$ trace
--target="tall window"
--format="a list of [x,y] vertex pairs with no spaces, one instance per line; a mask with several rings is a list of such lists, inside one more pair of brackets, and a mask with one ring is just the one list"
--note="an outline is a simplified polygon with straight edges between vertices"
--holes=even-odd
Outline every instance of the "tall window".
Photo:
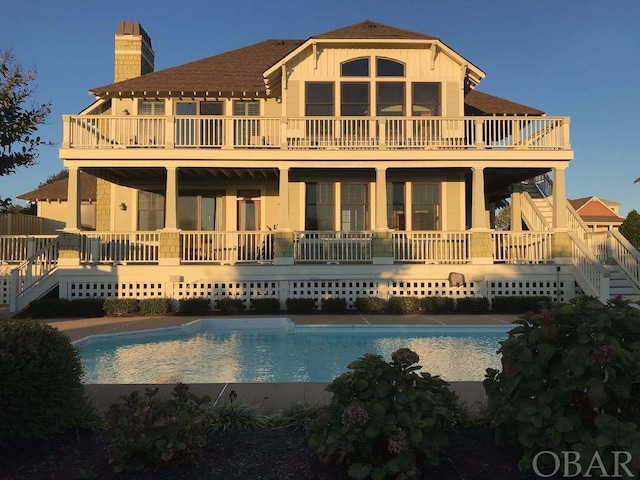
[[341,116],[365,116],[370,114],[370,106],[369,83],[343,82],[341,85]]
[[368,184],[364,183],[341,183],[341,231],[360,231],[369,229],[369,217]]
[[332,231],[335,229],[334,216],[335,207],[334,190],[334,183],[306,183],[306,211],[305,230],[327,230]]
[[305,115],[310,116],[334,116],[334,84],[331,82],[308,82],[306,85]]
[[412,83],[412,115],[417,116],[426,115],[437,116],[441,115],[441,100],[440,83]]
[[204,230],[208,231],[223,230],[223,192],[216,192],[202,196],[195,196],[181,195],[178,199],[178,225],[180,229],[187,230]]
[[379,82],[377,85],[377,116],[405,116],[405,84],[397,82]]
[[176,137],[175,141],[176,145],[181,146],[195,145],[197,123],[195,118],[194,118],[197,112],[197,102],[178,102],[176,105],[176,116],[189,116],[192,118],[176,118]]
[[412,182],[412,230],[440,230],[440,187],[438,183],[416,182]]
[[405,217],[405,183],[387,183],[387,219],[389,228],[399,230],[406,230]]
[[[243,146],[252,145],[262,145],[262,140],[260,136],[259,122],[259,118],[253,119],[246,118],[244,119],[236,119],[234,122],[234,133],[235,145]],[[259,116],[260,112],[259,103],[254,101],[233,101],[233,115],[247,117]]]
[[164,228],[164,196],[161,194],[144,191],[139,191],[138,196],[138,230],[155,230]]
[[[164,128],[161,121],[153,119],[139,119],[137,122],[137,130],[131,139],[126,139],[137,145],[153,146],[164,141]],[[154,101],[138,100],[138,115],[145,116],[165,116],[165,101]]]
[[205,146],[221,146],[223,141],[223,120],[215,117],[223,115],[223,102],[217,101],[203,101],[199,103],[201,119],[199,119],[200,123],[200,145]]
[[369,76],[369,58],[361,58],[353,60],[347,61],[341,64],[341,77],[349,76],[358,77]]

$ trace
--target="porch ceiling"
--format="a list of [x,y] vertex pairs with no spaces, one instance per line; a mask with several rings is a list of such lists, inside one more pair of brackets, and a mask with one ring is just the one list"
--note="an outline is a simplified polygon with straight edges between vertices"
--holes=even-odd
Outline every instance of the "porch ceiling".
[[530,179],[538,175],[546,174],[551,170],[547,168],[532,168],[528,169],[524,168],[487,168],[485,171],[485,189],[488,202],[499,202],[511,196],[511,185]]

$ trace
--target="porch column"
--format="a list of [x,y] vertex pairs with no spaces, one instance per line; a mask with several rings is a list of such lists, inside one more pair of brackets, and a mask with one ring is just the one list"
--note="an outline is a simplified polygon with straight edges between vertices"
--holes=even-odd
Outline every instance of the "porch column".
[[375,229],[379,231],[388,230],[387,207],[387,190],[386,167],[376,167],[376,180],[375,184],[376,200]]
[[568,227],[568,222],[565,177],[565,168],[553,168],[553,218],[552,225],[554,230],[566,230]]
[[165,225],[164,229],[170,231],[177,230],[177,196],[178,192],[177,177],[177,167],[172,166],[166,167],[167,175],[166,179],[165,200],[166,211],[165,212]]
[[80,213],[80,201],[81,199],[80,194],[79,171],[79,167],[69,167],[67,204],[66,226],[65,226],[64,231],[69,232],[78,232],[81,224]]
[[289,167],[279,167],[279,217],[278,230],[282,230],[286,231],[290,230],[289,192]]
[[511,222],[510,229],[512,231],[522,231],[522,214],[521,201],[522,197],[520,184],[512,184],[511,203]]
[[486,213],[485,196],[484,171],[484,167],[472,167],[472,229],[477,230],[484,230],[488,228],[486,221],[487,217]]

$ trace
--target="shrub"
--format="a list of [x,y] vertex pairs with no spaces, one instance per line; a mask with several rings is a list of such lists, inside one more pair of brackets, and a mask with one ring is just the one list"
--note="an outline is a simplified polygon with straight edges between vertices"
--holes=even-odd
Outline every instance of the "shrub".
[[489,303],[487,297],[465,297],[463,298],[458,298],[456,301],[456,311],[459,313],[478,314],[483,313],[487,313],[489,310]]
[[68,318],[99,317],[104,316],[103,304],[104,300],[101,298],[85,298],[72,300],[59,298],[43,298],[29,303],[29,316],[32,318]]
[[435,296],[423,298],[422,304],[424,309],[424,313],[437,314],[452,313],[455,309],[455,303],[453,298],[447,297]]
[[185,299],[180,299],[178,303],[178,313],[181,315],[206,315],[210,314],[210,302],[208,298],[187,298]]
[[237,401],[227,401],[215,404],[207,409],[207,414],[209,429],[213,433],[224,431],[250,431],[266,427],[269,423],[268,418],[262,413],[258,407],[244,402],[235,400]]
[[171,464],[191,464],[196,461],[206,443],[205,430],[207,426],[207,416],[204,408],[211,400],[208,396],[200,397],[188,392],[188,385],[178,383],[172,392],[172,398],[165,400],[157,398],[158,388],[147,387],[143,396],[137,390],[126,396],[122,396],[123,403],[117,403],[110,406],[106,416],[111,438],[109,448],[110,462],[116,472],[127,471],[142,471],[154,467],[159,467]]
[[325,313],[340,313],[345,311],[347,306],[345,298],[327,298],[321,300],[321,310]]
[[260,314],[267,314],[278,313],[280,310],[280,303],[279,299],[275,298],[259,298],[250,300],[251,308]]
[[302,428],[308,433],[311,423],[317,419],[319,413],[325,407],[319,402],[294,401],[277,410],[271,417],[271,422],[279,427],[297,429]]
[[315,308],[316,304],[316,300],[312,298],[287,298],[286,303],[287,311],[291,314],[306,314],[312,312]]
[[0,446],[19,440],[26,440],[36,438],[47,438],[54,434],[76,426],[80,426],[80,417],[85,407],[84,391],[81,381],[82,367],[76,350],[65,334],[48,325],[30,321],[1,321],[0,329]]
[[396,314],[411,314],[418,313],[422,307],[420,298],[416,297],[408,296],[398,296],[394,297],[391,297],[388,302],[388,307],[390,312]]
[[[525,314],[501,344],[502,370],[488,369],[484,383],[488,399],[488,412],[498,440],[507,440],[522,446],[524,453],[519,465],[522,469],[530,468],[533,456],[541,450],[551,450],[560,455],[560,451],[578,451],[584,473],[596,451],[610,472],[613,451],[628,451],[636,457],[635,466],[627,465],[638,474],[637,458],[640,453],[640,410],[637,405],[640,392],[640,312],[621,301],[614,301],[606,306],[593,298],[579,296],[574,305],[556,305],[538,314]],[[542,455],[538,460],[549,460],[549,455]]]
[[340,375],[326,389],[334,394],[330,404],[311,425],[310,444],[324,464],[346,464],[350,466],[348,472],[352,478],[418,478],[420,464],[437,465],[439,461],[438,451],[448,444],[448,437],[456,422],[460,408],[456,394],[449,390],[446,382],[427,373],[417,375],[419,356],[405,347],[392,354],[392,362],[386,363],[380,355],[366,354],[348,366],[352,371]]
[[508,313],[523,314],[529,311],[536,313],[540,312],[545,306],[551,304],[552,300],[551,297],[545,296],[497,296],[492,299],[491,306],[492,310],[497,313]]
[[103,309],[104,299],[96,297],[97,298],[83,298],[71,300],[69,303],[71,317],[81,318],[88,317],[100,317],[104,316],[104,307]]
[[215,301],[216,308],[224,315],[236,315],[240,313],[244,310],[243,300],[239,298],[233,298],[225,297],[227,298],[222,298]]
[[140,312],[142,315],[149,316],[165,315],[171,311],[171,302],[169,298],[145,298],[140,301]]
[[386,312],[388,308],[388,304],[387,300],[377,297],[360,297],[355,300],[354,305],[355,309],[360,313],[373,314],[380,314]]
[[124,316],[131,315],[137,312],[139,308],[137,299],[131,298],[109,298],[104,300],[103,309],[107,316]]

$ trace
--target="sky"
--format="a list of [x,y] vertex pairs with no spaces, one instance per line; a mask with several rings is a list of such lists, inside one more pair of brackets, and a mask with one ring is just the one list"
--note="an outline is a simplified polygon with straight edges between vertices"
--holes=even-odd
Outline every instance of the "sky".
[[180,2],[164,0],[0,0],[1,23],[0,50],[11,48],[18,62],[37,69],[34,98],[40,103],[51,102],[51,114],[37,132],[43,139],[56,143],[55,147],[41,147],[37,165],[0,178],[0,198],[13,198],[36,188],[44,180],[64,167],[57,153],[62,137],[62,114],[76,114],[94,101],[89,89],[113,82],[114,37],[119,21],[138,21],[152,38],[156,71],[269,39],[306,39],[314,35],[367,20],[435,36],[486,73],[477,90],[543,110],[550,116],[571,117],[571,143],[575,157],[566,173],[568,198],[595,196],[620,203],[622,217],[633,209],[640,211],[640,184],[633,183],[640,175],[640,149],[632,140],[640,138],[640,97],[637,86],[640,80],[640,0],[536,0],[532,2],[505,0],[184,0]]

